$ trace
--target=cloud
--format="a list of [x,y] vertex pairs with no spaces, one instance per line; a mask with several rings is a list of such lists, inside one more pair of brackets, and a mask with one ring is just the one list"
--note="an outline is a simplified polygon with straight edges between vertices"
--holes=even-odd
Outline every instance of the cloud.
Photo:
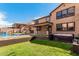
[[4,13],[0,12],[0,28],[5,27],[9,27],[13,24],[11,23],[10,22],[6,20],[6,15]]
[[44,16],[37,16],[39,17],[34,17],[34,19],[38,19]]

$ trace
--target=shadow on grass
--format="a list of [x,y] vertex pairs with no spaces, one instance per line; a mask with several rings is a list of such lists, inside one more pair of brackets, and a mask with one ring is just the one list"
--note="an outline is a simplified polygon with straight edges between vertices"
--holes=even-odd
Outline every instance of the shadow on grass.
[[18,43],[29,41],[30,40],[27,40],[31,38],[26,39],[28,38],[22,38],[20,39],[16,39],[4,40],[0,41],[0,47],[6,46]]
[[[60,48],[68,51],[70,50],[70,52],[72,48],[72,44],[70,43],[66,43],[58,41],[54,41],[44,40],[34,40],[30,42],[33,43],[43,45],[54,47]],[[75,53],[71,52],[71,55],[76,56],[77,56]]]

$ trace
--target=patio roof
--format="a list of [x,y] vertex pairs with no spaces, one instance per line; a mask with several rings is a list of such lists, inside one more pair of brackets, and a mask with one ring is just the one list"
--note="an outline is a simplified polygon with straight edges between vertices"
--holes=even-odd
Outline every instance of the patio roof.
[[34,26],[41,26],[52,25],[54,23],[48,22],[44,22],[42,23],[34,24]]

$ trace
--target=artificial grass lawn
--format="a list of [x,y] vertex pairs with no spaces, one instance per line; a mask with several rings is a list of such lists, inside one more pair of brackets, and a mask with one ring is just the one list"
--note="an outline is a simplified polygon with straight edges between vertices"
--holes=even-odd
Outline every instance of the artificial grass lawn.
[[70,50],[72,46],[71,44],[61,42],[55,41],[41,40],[32,40],[34,41],[29,42],[31,41],[19,43],[11,45],[0,47],[0,56],[66,56],[75,55],[73,52],[72,54]]

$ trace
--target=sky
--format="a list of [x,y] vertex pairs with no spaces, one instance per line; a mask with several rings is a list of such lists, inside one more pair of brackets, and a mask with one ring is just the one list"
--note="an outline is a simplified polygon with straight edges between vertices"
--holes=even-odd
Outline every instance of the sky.
[[5,27],[10,26],[14,23],[27,23],[31,22],[31,21],[41,17],[49,15],[50,12],[56,8],[59,4],[57,3],[0,3],[0,27],[4,27],[7,26]]

